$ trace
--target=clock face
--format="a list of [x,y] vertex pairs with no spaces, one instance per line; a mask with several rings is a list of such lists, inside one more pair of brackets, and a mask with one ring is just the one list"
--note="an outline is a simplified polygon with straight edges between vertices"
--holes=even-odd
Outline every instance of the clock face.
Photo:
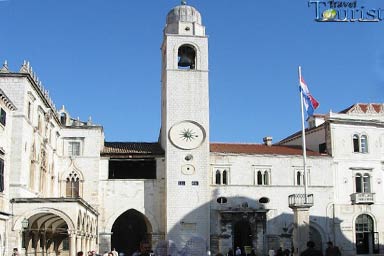
[[202,126],[196,122],[192,121],[182,121],[172,126],[169,132],[169,138],[173,145],[181,149],[193,149],[199,147],[205,139],[206,134]]

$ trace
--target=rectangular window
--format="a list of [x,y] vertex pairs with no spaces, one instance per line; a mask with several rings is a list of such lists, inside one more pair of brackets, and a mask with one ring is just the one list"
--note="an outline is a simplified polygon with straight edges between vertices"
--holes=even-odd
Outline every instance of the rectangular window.
[[192,186],[198,186],[199,184],[199,182],[197,181],[192,181]]
[[4,190],[4,160],[2,159],[0,159],[0,192],[3,192]]
[[0,114],[0,122],[4,127],[6,124],[6,113],[4,109],[2,108],[1,107]]
[[30,102],[28,102],[27,113],[28,120],[31,120],[32,114],[32,103]]
[[355,179],[356,185],[356,191],[357,193],[361,193],[363,192],[362,185],[362,179],[361,175],[356,175]]
[[69,142],[68,145],[68,155],[73,156],[80,156],[80,142]]
[[109,170],[108,179],[156,179],[156,159],[109,159]]
[[185,181],[178,181],[178,185],[183,186],[185,186]]

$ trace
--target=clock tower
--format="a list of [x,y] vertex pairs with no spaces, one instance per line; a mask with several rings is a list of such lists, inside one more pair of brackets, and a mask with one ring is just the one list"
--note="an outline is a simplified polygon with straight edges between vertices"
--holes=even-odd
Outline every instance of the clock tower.
[[192,244],[196,247],[198,243],[201,250],[206,250],[209,243],[209,187],[209,97],[208,74],[208,41],[200,14],[194,7],[187,5],[184,0],[181,5],[175,7],[168,13],[164,33],[164,37],[161,49],[162,55],[162,124],[160,140],[165,152],[166,184],[166,198],[165,211],[167,239],[174,241],[179,250],[186,248]]

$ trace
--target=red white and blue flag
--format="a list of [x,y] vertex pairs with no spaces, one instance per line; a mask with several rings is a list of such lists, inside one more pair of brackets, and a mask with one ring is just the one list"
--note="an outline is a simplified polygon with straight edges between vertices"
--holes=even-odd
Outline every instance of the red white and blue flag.
[[319,107],[319,103],[310,93],[307,85],[304,80],[302,76],[300,76],[300,85],[299,87],[301,92],[303,96],[303,102],[308,115],[308,116],[312,116],[314,112],[314,110],[318,108]]

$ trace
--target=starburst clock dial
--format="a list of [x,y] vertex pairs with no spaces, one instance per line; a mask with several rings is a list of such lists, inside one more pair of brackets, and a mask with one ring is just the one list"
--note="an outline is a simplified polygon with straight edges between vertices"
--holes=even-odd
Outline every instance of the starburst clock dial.
[[177,123],[170,128],[169,133],[169,138],[173,145],[181,149],[193,149],[198,147],[202,144],[205,139],[206,134],[202,126],[196,122],[187,120]]

